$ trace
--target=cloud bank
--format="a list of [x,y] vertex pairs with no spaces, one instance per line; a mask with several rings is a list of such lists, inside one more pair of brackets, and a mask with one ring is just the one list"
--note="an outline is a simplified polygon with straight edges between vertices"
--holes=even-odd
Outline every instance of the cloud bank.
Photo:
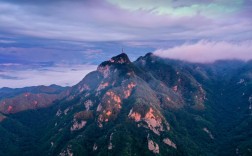
[[226,42],[224,41],[220,42],[208,41],[203,41],[205,40],[192,44],[185,44],[168,49],[159,49],[154,52],[154,54],[158,56],[167,58],[183,60],[191,62],[206,63],[217,61],[217,60],[236,59],[247,61],[252,59],[252,41],[245,41],[237,43]]
[[15,70],[1,70],[0,73],[0,88],[2,87],[6,87],[17,88],[29,86],[46,85],[48,85],[55,84],[63,86],[71,86],[76,84],[83,79],[85,75],[92,71],[93,71],[98,67],[95,65],[71,65],[73,66],[58,65],[60,66],[42,68],[38,69]]

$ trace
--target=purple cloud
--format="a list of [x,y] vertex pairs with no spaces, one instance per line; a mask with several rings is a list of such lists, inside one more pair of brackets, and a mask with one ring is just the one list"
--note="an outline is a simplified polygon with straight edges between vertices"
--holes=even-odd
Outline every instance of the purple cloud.
[[[98,0],[94,2],[90,1],[67,1],[63,0],[52,3],[45,1],[43,7],[32,2],[28,3],[8,3],[7,1],[1,2],[0,0],[0,27],[1,31],[22,35],[43,38],[76,41],[129,41],[136,40],[140,41],[163,40],[178,40],[203,39],[210,39],[214,38],[231,40],[236,38],[241,39],[251,39],[252,24],[251,19],[248,13],[248,8],[244,6],[240,6],[237,11],[232,13],[223,15],[219,14],[215,15],[213,10],[213,16],[210,17],[206,16],[202,13],[189,15],[183,14],[177,16],[166,14],[159,14],[150,10],[139,9],[134,11],[126,10],[105,1],[100,1]],[[194,11],[192,5],[199,1],[194,0],[189,3],[179,2],[179,6],[182,5],[189,6],[188,11]],[[246,31],[250,35],[239,35]],[[207,1],[206,3],[214,5],[214,2]],[[177,7],[167,5],[167,8],[172,7],[176,8]],[[222,10],[229,9],[228,6]]]

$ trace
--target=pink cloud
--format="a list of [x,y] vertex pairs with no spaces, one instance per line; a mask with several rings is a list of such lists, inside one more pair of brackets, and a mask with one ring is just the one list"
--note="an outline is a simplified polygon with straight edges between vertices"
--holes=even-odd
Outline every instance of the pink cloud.
[[203,63],[212,62],[217,60],[232,59],[236,59],[243,60],[247,61],[252,59],[252,41],[245,41],[237,43],[227,42],[221,41],[223,42],[219,42],[205,41],[203,40],[193,44],[186,44],[168,49],[159,49],[154,52],[155,55],[162,57],[174,59],[185,60],[191,62],[196,62]]

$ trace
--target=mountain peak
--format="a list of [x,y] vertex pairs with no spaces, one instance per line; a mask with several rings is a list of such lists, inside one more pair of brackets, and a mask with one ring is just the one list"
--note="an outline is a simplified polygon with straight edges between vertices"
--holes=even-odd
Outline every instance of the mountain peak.
[[151,52],[150,52],[146,54],[145,57],[153,56],[154,54]]
[[155,57],[152,56],[156,56],[152,53],[150,52],[148,53],[144,56],[140,56],[136,61],[137,62],[143,60],[149,60]]
[[111,58],[111,59],[100,64],[98,68],[103,66],[117,64],[127,64],[131,63],[131,62],[128,57],[127,54],[123,53],[122,53],[118,55]]
[[131,62],[128,57],[126,53],[122,53],[118,55],[111,58],[110,61],[110,62],[122,64],[126,63],[130,63]]

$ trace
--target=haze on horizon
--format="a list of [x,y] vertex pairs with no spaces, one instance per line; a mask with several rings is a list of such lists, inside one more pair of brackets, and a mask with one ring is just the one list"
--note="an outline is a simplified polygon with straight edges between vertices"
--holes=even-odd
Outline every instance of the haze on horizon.
[[36,85],[45,85],[56,84],[64,86],[70,86],[75,84],[79,81],[89,72],[96,69],[97,65],[101,62],[121,52],[122,47],[133,61],[140,56],[148,52],[153,52],[157,55],[163,57],[203,63],[210,62],[221,59],[240,59],[246,61],[252,59],[252,11],[252,0],[190,0],[186,1],[178,0],[140,0],[136,1],[130,0],[57,0],[53,1],[45,0],[0,0],[0,87],[20,87]]

